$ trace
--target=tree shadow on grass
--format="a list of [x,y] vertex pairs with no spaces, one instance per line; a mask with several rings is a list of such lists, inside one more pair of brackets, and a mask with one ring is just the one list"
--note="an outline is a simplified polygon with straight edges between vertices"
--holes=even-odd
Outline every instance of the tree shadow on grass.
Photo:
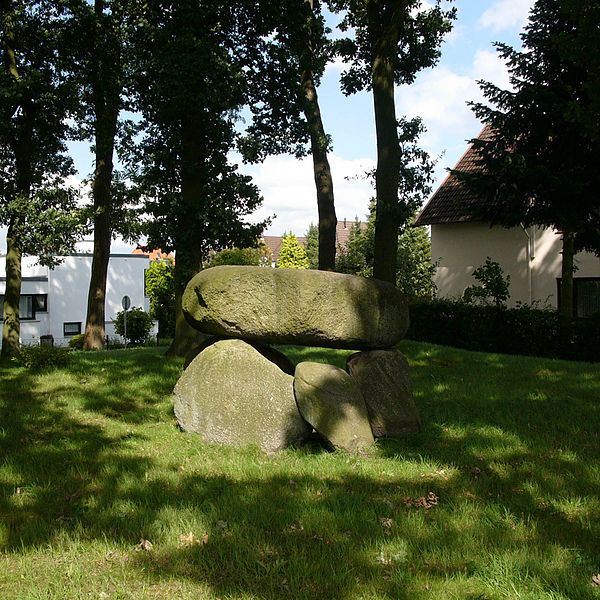
[[[494,384],[476,386],[469,374],[489,373],[488,382],[511,368],[500,359],[483,359],[429,349],[421,356],[417,350],[411,356],[415,390],[425,425],[423,433],[398,440],[384,440],[370,456],[324,455],[300,449],[275,458],[196,444],[194,436],[177,432],[165,398],[177,377],[179,364],[123,357],[93,357],[78,363],[73,381],[59,377],[43,384],[22,371],[3,372],[0,448],[0,544],[8,551],[23,552],[52,543],[62,534],[83,537],[130,550],[129,570],[159,582],[176,579],[210,586],[216,597],[241,595],[258,598],[427,598],[432,587],[442,591],[448,587],[463,597],[495,598],[494,579],[502,569],[515,569],[517,581],[536,598],[553,591],[565,598],[590,598],[590,582],[576,575],[596,566],[598,506],[586,498],[600,497],[598,484],[597,407],[591,407],[586,421],[582,422],[581,394],[594,394],[597,378],[579,381],[552,363],[533,373],[523,362],[513,397]],[[156,421],[170,441],[169,456],[147,451],[151,427]],[[533,386],[518,383],[540,378],[539,399],[522,397]],[[153,541],[151,552],[132,551],[142,536]],[[229,465],[245,458],[248,472],[237,472]],[[569,414],[560,412],[565,398],[574,400]],[[549,390],[563,386],[558,397],[548,399]],[[561,425],[548,431],[552,418]],[[584,500],[579,508],[572,500],[579,496]]]

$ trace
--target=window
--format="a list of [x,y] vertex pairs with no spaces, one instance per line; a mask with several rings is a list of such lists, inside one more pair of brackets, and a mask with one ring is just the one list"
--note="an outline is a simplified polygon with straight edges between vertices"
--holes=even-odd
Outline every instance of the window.
[[[577,277],[573,279],[574,291],[574,313],[576,317],[588,317],[596,313],[600,313],[600,277]],[[560,302],[561,279],[558,279],[558,297]]]
[[77,335],[81,334],[81,322],[65,322],[63,325],[63,333],[65,337]]
[[576,279],[574,303],[575,305],[575,315],[582,317],[587,317],[600,312],[600,278],[581,278],[581,280]]
[[33,295],[34,311],[35,313],[42,312],[47,312],[47,294],[38,294],[34,296]]
[[[47,295],[43,294],[22,294],[20,297],[19,312],[20,320],[35,320],[37,312],[47,312]],[[3,320],[4,302],[4,296],[0,296],[0,320]]]

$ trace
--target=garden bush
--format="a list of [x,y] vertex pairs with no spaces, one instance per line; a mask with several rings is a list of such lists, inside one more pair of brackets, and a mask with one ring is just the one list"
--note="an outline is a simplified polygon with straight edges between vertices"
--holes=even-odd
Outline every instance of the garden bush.
[[[143,343],[148,339],[153,323],[153,318],[140,307],[135,307],[127,310],[127,338],[128,342],[134,345],[138,345]],[[116,316],[114,322],[115,332],[125,338],[124,316],[126,311],[120,311]]]
[[63,367],[67,366],[71,358],[70,351],[66,348],[47,345],[23,345],[18,356],[18,362],[32,371],[36,371]]
[[463,348],[469,350],[593,361],[600,361],[600,352],[598,341],[600,337],[600,316],[586,319],[575,319],[572,324],[569,342],[560,344],[558,312],[551,310],[542,310],[526,305],[511,309],[494,305],[474,305],[455,300],[436,300],[431,302],[412,304],[410,311],[411,324],[407,335],[409,339]]
[[84,340],[84,334],[79,334],[71,337],[68,344],[71,349],[79,350],[83,350]]

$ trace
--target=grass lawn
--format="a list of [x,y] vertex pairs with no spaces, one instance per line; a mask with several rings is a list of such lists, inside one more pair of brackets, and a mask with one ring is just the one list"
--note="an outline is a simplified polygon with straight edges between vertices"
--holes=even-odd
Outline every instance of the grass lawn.
[[[162,358],[160,349],[119,350],[93,354],[77,353],[70,368],[36,375],[19,368],[0,368],[0,599],[144,599],[149,598],[240,599],[518,599],[600,599],[600,588],[591,581],[600,571],[600,365],[474,353],[409,342],[400,345],[410,361],[416,397],[424,424],[423,433],[398,440],[380,441],[368,455],[355,457],[310,446],[269,457],[252,448],[242,450],[202,445],[195,436],[177,431],[169,396],[182,364]],[[314,349],[284,348],[293,360],[321,360],[342,365],[348,352]]]

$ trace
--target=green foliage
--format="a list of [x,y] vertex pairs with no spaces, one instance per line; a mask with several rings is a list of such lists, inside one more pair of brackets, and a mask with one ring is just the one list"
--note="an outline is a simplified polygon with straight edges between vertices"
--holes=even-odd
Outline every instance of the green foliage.
[[156,260],[151,262],[149,267],[145,273],[145,278],[146,294],[150,301],[150,316],[158,322],[159,337],[173,337],[175,329],[175,284],[174,280],[175,270],[174,264],[172,260]]
[[420,70],[434,65],[439,58],[442,38],[450,29],[456,14],[456,9],[444,11],[441,2],[425,6],[418,0],[403,2],[395,0],[329,0],[330,10],[343,15],[338,28],[347,35],[335,41],[335,47],[338,54],[348,66],[341,76],[342,91],[347,95],[366,90],[373,92],[378,154],[376,184],[377,211],[373,271],[375,277],[392,282],[396,280],[397,242],[398,229],[404,225],[415,209],[411,189],[419,189],[432,176],[422,169],[411,170],[408,166],[418,156],[406,151],[403,146],[414,141],[422,127],[419,120],[396,120],[394,85],[411,84]]
[[69,348],[76,350],[83,350],[84,340],[85,335],[83,334],[73,335],[69,340]]
[[127,339],[131,344],[136,345],[142,344],[148,339],[153,323],[153,318],[140,307],[134,307],[126,311],[117,312],[114,322],[115,332],[125,338],[125,312],[127,313]]
[[318,269],[319,259],[319,241],[318,226],[311,223],[306,233],[306,247],[305,249],[309,263],[309,269]]
[[471,104],[477,117],[489,126],[488,135],[473,142],[483,168],[479,173],[455,173],[489,202],[479,210],[480,216],[503,226],[541,225],[575,233],[576,248],[600,252],[600,215],[596,194],[600,186],[600,106],[597,81],[600,70],[600,38],[597,34],[600,11],[597,0],[536,0],[523,36],[523,51],[517,51],[504,44],[496,44],[499,55],[507,62],[512,90],[504,90],[488,82],[480,83],[486,102]]
[[[370,214],[368,223],[366,228],[361,228],[358,219],[351,225],[347,244],[346,248],[338,248],[336,260],[336,271],[344,273],[358,275],[371,278],[372,274],[374,239],[374,211]],[[370,207],[375,208],[372,202]]]
[[525,305],[510,309],[497,305],[476,305],[454,300],[436,300],[432,302],[410,305],[410,327],[406,337],[410,339],[478,351],[546,357],[559,357],[573,360],[600,361],[600,348],[597,342],[600,335],[600,317],[574,320],[572,325],[569,339],[565,344],[559,334],[559,314],[553,310],[542,310]]
[[259,266],[265,263],[265,258],[263,252],[260,248],[228,248],[230,249],[225,249],[213,255],[208,265],[208,268],[223,265],[236,265]]
[[475,285],[467,287],[464,292],[463,298],[466,303],[481,303],[486,304],[493,301],[496,306],[501,306],[505,305],[510,296],[509,288],[510,282],[510,275],[504,275],[504,271],[499,263],[487,257],[485,263],[474,270],[472,276],[482,285]]
[[69,364],[71,357],[69,350],[67,348],[57,347],[50,345],[41,345],[37,346],[31,345],[23,345],[17,358],[18,362],[27,368],[33,371],[47,370],[52,369],[65,367]]
[[[422,227],[416,228],[408,225],[398,239],[396,286],[412,299],[419,298],[432,298],[434,289],[433,278],[435,267],[431,259],[431,244],[426,228]],[[352,225],[346,249],[339,249],[336,261],[336,271],[368,277],[373,275],[375,219],[375,204],[372,200],[370,207],[370,212],[366,227],[360,229],[358,221]]]
[[434,294],[435,286],[433,282],[436,266],[432,261],[431,252],[431,241],[426,227],[415,227],[409,226],[399,238],[398,251],[396,286],[412,299],[431,299]]
[[298,241],[296,236],[292,232],[284,234],[282,239],[277,266],[279,268],[286,268],[309,269],[309,260],[307,256],[306,251],[302,245]]

